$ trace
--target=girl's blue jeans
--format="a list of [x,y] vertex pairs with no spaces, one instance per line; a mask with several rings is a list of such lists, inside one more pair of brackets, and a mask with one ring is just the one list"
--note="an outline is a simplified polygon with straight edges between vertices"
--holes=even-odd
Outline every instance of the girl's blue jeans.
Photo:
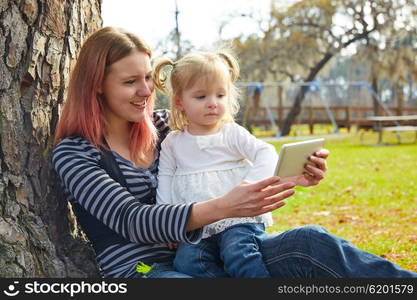
[[174,267],[179,271],[195,277],[211,278],[222,277],[249,278],[268,278],[270,275],[265,265],[260,251],[261,237],[265,235],[264,224],[260,223],[245,223],[232,226],[223,231],[202,240],[196,244],[190,244],[182,243],[177,250],[174,262]]
[[[399,266],[376,255],[366,252],[355,247],[347,241],[329,233],[323,228],[319,226],[304,226],[295,228],[276,234],[264,234],[261,238],[260,250],[271,277],[278,278],[352,278],[366,277],[379,278],[412,277],[417,278],[417,273],[400,268]],[[172,265],[160,265],[156,264],[147,277],[191,277],[175,271]]]

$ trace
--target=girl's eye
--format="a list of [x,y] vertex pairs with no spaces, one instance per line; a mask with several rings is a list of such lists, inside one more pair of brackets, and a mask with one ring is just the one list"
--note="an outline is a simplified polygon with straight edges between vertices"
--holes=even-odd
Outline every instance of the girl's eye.
[[219,93],[218,98],[222,98],[226,96],[224,94],[220,94]]
[[200,96],[196,96],[197,99],[202,100],[206,97],[203,95]]
[[131,84],[135,83],[135,80],[132,79],[132,80],[125,81],[126,84]]
[[152,80],[152,75],[147,75],[145,78],[146,81],[148,81]]

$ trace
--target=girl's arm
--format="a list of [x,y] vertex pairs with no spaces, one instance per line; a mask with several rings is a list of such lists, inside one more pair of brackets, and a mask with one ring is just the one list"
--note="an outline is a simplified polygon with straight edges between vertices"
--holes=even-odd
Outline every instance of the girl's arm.
[[[258,139],[247,131],[246,129],[236,124],[237,129],[234,133],[234,142],[237,146],[235,149],[250,160],[253,164],[253,168],[249,171],[245,179],[249,181],[256,181],[273,175],[278,161],[278,154],[273,146]],[[326,160],[329,154],[329,150],[322,149],[310,157],[309,160],[315,165],[313,166],[307,164],[304,174],[297,176],[285,178],[282,178],[282,182],[291,182],[301,186],[310,186],[317,185],[324,177],[324,175],[327,170],[327,164]]]
[[230,148],[244,158],[247,158],[253,165],[244,179],[253,182],[258,181],[274,175],[275,168],[278,161],[278,155],[275,149],[275,147],[257,138],[240,125],[236,124],[229,124],[227,135],[230,137],[226,138]]

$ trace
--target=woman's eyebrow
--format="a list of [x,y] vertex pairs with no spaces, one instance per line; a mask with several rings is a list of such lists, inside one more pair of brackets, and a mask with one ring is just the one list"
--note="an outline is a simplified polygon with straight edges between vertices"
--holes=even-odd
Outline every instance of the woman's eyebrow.
[[[121,78],[136,78],[142,76],[142,73],[125,73],[120,75]],[[145,73],[145,76],[148,76],[152,74],[152,71],[148,71],[150,72]]]

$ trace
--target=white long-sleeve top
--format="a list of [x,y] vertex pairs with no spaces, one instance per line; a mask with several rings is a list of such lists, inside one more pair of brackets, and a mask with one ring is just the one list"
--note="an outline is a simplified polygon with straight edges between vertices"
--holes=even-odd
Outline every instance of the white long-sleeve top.
[[[170,132],[162,143],[160,157],[158,176],[157,203],[165,203],[174,204],[200,202],[224,195],[244,179],[250,182],[258,181],[273,175],[278,158],[275,148],[271,145],[258,139],[241,126],[235,123],[225,123],[217,133],[202,136],[190,134],[187,130]],[[219,221],[205,227],[203,238],[220,232],[232,225],[243,223],[264,223],[267,227],[272,224],[272,214],[268,213],[257,217],[231,218]]]

